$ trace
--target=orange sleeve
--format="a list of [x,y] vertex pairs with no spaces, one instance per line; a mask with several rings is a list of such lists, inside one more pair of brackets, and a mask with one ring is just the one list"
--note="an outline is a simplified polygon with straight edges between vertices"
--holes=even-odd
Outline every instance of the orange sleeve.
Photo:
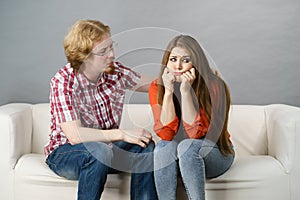
[[176,134],[178,130],[178,126],[179,122],[178,117],[177,117],[172,121],[166,125],[164,127],[160,120],[161,110],[161,105],[158,104],[157,99],[157,91],[158,89],[157,84],[157,80],[156,80],[152,82],[150,86],[148,96],[149,94],[149,101],[152,109],[154,120],[154,130],[157,135],[163,140],[172,140]]
[[189,124],[184,121],[183,120],[183,125],[188,136],[192,139],[198,139],[204,136],[205,136],[208,131],[209,126],[209,122],[204,111],[201,108],[200,110],[200,114],[197,115],[193,123],[191,124]]

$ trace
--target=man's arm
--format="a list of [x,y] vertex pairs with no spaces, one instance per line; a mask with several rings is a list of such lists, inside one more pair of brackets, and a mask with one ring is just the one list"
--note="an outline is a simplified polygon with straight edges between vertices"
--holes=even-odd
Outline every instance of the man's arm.
[[141,74],[141,78],[140,80],[135,87],[131,88],[131,90],[139,92],[148,92],[149,90],[149,89],[151,82],[155,80],[156,78],[157,77],[146,76],[148,75]]
[[[141,74],[141,78],[137,85],[135,87],[131,88],[132,91],[143,92],[148,92],[149,90],[150,85],[152,81],[154,81],[157,77],[150,76],[143,74]],[[212,69],[213,73],[218,76],[221,77],[222,77],[221,73],[216,69]]]
[[89,142],[93,141],[104,142],[125,141],[129,143],[136,144],[141,146],[144,147],[151,141],[152,137],[151,133],[143,129],[139,129],[125,130],[120,129],[102,130],[84,127],[82,127],[80,122],[81,121],[77,120],[76,121],[64,122],[60,124],[62,129],[69,141],[72,145],[78,144],[84,142]]

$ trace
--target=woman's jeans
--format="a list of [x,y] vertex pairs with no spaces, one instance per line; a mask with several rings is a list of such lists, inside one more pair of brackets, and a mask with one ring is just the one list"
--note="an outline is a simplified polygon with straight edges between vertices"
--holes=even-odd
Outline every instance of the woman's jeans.
[[177,172],[180,171],[181,176],[189,199],[194,200],[205,200],[205,179],[219,176],[229,169],[234,159],[234,155],[223,156],[219,150],[217,145],[210,140],[200,139],[185,139],[178,144],[174,141],[165,141],[163,140],[159,141],[154,150],[154,165],[155,169],[154,174],[158,199],[163,200],[176,200],[177,176],[178,176]]
[[116,142],[111,145],[99,142],[88,142],[75,145],[67,144],[61,146],[54,150],[48,157],[46,161],[50,169],[60,176],[72,180],[79,180],[78,185],[78,200],[99,200],[104,189],[108,174],[113,173],[117,173],[121,171],[126,171],[131,172],[131,189],[130,194],[132,200],[157,200],[153,174],[153,155],[154,143],[152,142],[148,144],[146,148],[124,142]]

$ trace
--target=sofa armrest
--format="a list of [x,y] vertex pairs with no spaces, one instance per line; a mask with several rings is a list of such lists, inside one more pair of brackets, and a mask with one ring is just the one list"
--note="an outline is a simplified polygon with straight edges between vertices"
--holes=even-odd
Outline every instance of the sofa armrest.
[[14,169],[16,163],[20,157],[24,154],[31,152],[32,125],[32,119],[31,104],[13,103],[11,104],[4,105],[0,107],[0,118],[1,136],[0,145],[1,163],[8,165],[9,170]]
[[296,156],[300,157],[299,152],[296,151],[296,147],[300,145],[299,136],[296,135],[299,134],[299,130],[297,131],[298,126],[298,130],[300,126],[300,108],[292,106],[285,105],[279,104],[274,104],[266,107],[265,111],[266,115],[267,132],[268,142],[268,153],[279,161],[282,165],[286,173],[290,173],[292,169],[296,163]]

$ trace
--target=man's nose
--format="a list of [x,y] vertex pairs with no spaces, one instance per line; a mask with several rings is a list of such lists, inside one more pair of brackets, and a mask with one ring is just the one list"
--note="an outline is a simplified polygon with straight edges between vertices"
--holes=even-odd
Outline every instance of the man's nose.
[[114,48],[110,49],[108,53],[108,57],[114,57],[115,53],[114,55],[114,49],[112,49]]

